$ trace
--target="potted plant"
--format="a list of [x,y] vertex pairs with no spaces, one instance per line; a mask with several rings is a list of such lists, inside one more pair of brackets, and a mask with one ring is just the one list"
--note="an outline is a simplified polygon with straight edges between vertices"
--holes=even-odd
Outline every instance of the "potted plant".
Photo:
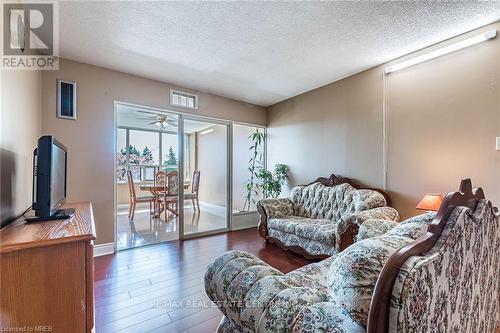
[[255,198],[259,196],[260,189],[260,185],[258,182],[258,175],[261,170],[263,170],[263,147],[265,136],[265,134],[258,129],[260,128],[256,128],[255,132],[248,137],[251,141],[251,146],[248,148],[251,152],[251,157],[249,161],[248,169],[250,173],[250,176],[248,180],[244,185],[245,196],[245,200],[244,205],[242,211],[250,211],[251,203],[255,204],[256,200]]
[[233,230],[257,226],[259,215],[252,205],[255,205],[260,198],[265,197],[277,197],[281,192],[281,187],[284,183],[287,176],[287,166],[282,164],[277,164],[273,173],[264,169],[264,165],[263,146],[265,142],[265,135],[258,127],[248,138],[251,143],[249,149],[251,157],[248,162],[249,177],[247,181],[243,186],[245,202],[242,209],[239,213],[233,214]]
[[282,188],[288,175],[287,176],[288,167],[283,164],[276,164],[273,174],[272,172],[262,169],[261,169],[257,175],[257,178],[262,182],[261,186],[264,193],[264,197],[269,198],[267,197],[276,198],[281,194]]

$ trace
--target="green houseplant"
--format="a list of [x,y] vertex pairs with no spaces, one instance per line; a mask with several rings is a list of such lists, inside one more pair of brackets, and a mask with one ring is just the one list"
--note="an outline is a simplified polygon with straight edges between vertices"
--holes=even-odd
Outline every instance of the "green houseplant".
[[264,197],[276,198],[280,195],[282,190],[282,186],[285,182],[287,175],[288,167],[283,164],[276,164],[273,174],[269,171],[262,169],[258,171],[257,177],[261,182],[261,186],[264,193]]
[[244,205],[242,211],[250,211],[251,202],[255,204],[255,198],[259,193],[260,187],[257,176],[259,171],[263,169],[263,149],[262,149],[264,142],[265,134],[258,129],[260,128],[256,128],[255,132],[248,137],[251,142],[251,146],[248,148],[251,152],[251,157],[249,161],[249,165],[248,169],[250,173],[250,177],[247,181],[243,186],[245,193],[245,200]]
[[252,143],[249,149],[251,152],[248,169],[250,173],[250,177],[244,185],[245,197],[244,205],[242,211],[249,211],[252,203],[256,204],[256,200],[259,196],[261,190],[264,196],[275,198],[281,194],[281,186],[286,182],[288,167],[283,164],[276,164],[273,172],[265,170],[263,160],[263,146],[265,138],[265,134],[256,128],[255,132],[248,137]]

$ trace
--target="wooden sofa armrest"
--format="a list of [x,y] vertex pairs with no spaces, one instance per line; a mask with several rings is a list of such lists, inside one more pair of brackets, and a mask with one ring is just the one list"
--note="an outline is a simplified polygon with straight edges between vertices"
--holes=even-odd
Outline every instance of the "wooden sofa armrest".
[[267,224],[268,218],[265,209],[261,206],[259,201],[257,205],[257,210],[260,215],[260,220],[258,226],[258,232],[261,237],[267,240],[268,233],[267,228]]
[[260,200],[257,204],[257,210],[260,215],[260,220],[258,228],[259,234],[261,237],[266,238],[267,236],[267,222],[269,218],[279,218],[289,216],[294,214],[293,205],[289,198],[272,198],[270,199],[266,199]]
[[339,234],[338,243],[338,249],[340,253],[342,251],[351,245],[356,241],[356,237],[358,233],[359,229],[359,225],[352,223],[350,223],[346,228],[344,231]]

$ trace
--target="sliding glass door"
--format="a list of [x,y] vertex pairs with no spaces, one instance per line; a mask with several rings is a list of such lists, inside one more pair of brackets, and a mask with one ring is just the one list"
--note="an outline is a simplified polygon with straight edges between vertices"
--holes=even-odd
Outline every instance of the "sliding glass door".
[[142,107],[117,103],[116,110],[117,121],[116,140],[116,181],[115,185],[116,199],[116,245],[117,251],[172,240],[179,238],[178,229],[178,217],[173,209],[169,210],[165,209],[164,194],[161,188],[154,188],[157,183],[154,176],[160,173],[176,172],[178,168],[179,137],[178,132],[178,114],[161,112]]
[[181,115],[183,137],[182,135],[182,182],[182,219],[183,223],[180,228],[183,238],[187,238],[217,232],[229,230],[229,213],[230,201],[229,188],[230,184],[229,169],[229,123],[221,122]]
[[116,133],[116,181],[115,185],[116,197],[116,246],[118,250],[132,248],[171,240],[195,237],[229,230],[231,215],[231,139],[232,125],[228,122],[171,112],[123,103],[116,103],[117,128]]

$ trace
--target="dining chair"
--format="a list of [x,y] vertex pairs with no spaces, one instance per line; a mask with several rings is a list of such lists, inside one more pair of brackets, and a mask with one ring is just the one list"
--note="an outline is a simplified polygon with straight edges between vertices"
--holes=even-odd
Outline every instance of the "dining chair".
[[[200,175],[200,171],[196,169],[193,173],[192,183],[191,188],[191,193],[185,193],[184,195],[184,199],[187,200],[191,200],[193,205],[193,208],[196,213],[196,211],[200,212],[200,209],[198,195],[199,191]],[[196,205],[195,203],[196,200]]]
[[[163,203],[165,210],[165,222],[168,218],[167,214],[170,212],[177,216],[178,214],[178,195],[179,179],[178,172],[174,170],[169,172],[165,174],[165,177],[162,183],[158,183],[157,185],[163,185],[164,189],[159,198],[159,203]],[[161,176],[159,176],[159,181],[161,181]]]
[[[154,186],[163,186],[166,184],[167,180],[166,176],[166,172],[157,169],[157,171],[155,171],[154,178]],[[153,191],[153,195],[155,196],[154,209],[154,215],[159,217],[161,213],[162,212],[160,203],[162,202],[161,198],[163,194],[163,192],[161,192]]]
[[127,176],[129,192],[130,199],[129,212],[128,216],[132,221],[134,218],[136,206],[137,203],[144,203],[149,202],[150,208],[150,214],[152,209],[152,205],[155,201],[156,200],[154,196],[145,196],[137,197],[136,195],[132,171],[128,170],[130,171],[127,171]]
[[156,186],[160,186],[165,184],[166,182],[166,173],[163,171],[156,171],[154,177],[154,185]]

